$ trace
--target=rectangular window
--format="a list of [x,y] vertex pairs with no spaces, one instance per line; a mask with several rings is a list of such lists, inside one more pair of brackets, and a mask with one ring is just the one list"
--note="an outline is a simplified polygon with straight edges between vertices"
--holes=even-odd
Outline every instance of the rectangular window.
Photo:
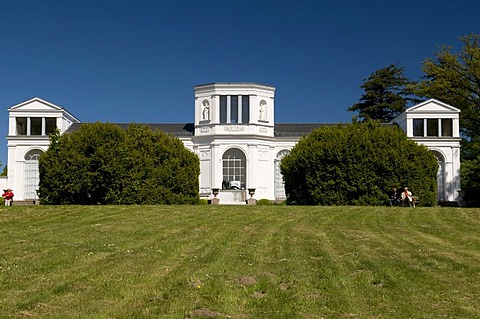
[[249,123],[249,97],[248,95],[246,96],[242,96],[242,123]]
[[45,133],[47,135],[52,134],[55,130],[57,128],[56,123],[56,118],[51,118],[49,117],[45,119],[46,126]]
[[30,118],[31,124],[31,131],[30,135],[42,135],[42,118],[35,117],[31,117],[33,118]]
[[27,135],[27,118],[25,117],[17,117],[16,120],[16,134],[19,135]]
[[424,120],[422,119],[413,119],[413,136],[424,136]]
[[438,123],[438,119],[427,119],[427,136],[439,136],[439,130]]
[[442,131],[442,137],[452,137],[453,135],[453,128],[452,119],[441,119]]
[[232,95],[231,97],[230,95],[231,103],[231,107],[230,118],[231,116],[230,122],[235,124],[238,123],[238,96],[236,95]]
[[225,95],[221,95],[220,98],[220,123],[226,123],[227,121],[227,96]]

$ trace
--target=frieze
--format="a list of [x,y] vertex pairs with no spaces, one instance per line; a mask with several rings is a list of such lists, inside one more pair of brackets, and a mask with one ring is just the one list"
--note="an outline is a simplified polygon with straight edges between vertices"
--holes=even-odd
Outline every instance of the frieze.
[[245,127],[239,126],[228,126],[224,127],[225,132],[226,131],[233,132],[241,132],[245,131]]

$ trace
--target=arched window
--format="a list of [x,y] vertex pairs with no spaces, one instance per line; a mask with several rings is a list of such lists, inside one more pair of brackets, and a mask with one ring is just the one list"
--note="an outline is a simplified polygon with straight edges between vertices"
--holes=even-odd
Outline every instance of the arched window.
[[291,152],[288,150],[281,150],[277,155],[275,161],[274,169],[275,169],[274,175],[275,177],[275,199],[278,200],[285,200],[286,198],[285,188],[284,185],[283,176],[280,171],[280,163],[282,159],[285,155],[289,154]]
[[223,166],[223,176],[222,189],[245,189],[246,185],[246,159],[245,155],[241,150],[236,148],[233,148],[228,150],[224,153],[222,158]]
[[445,201],[446,198],[445,193],[445,159],[443,155],[439,152],[434,150],[432,152],[437,159],[439,165],[437,173],[437,200],[440,201]]
[[37,191],[39,183],[39,159],[43,151],[38,149],[34,149],[27,152],[24,157],[25,161],[24,172],[25,179],[24,188],[24,199],[37,199]]

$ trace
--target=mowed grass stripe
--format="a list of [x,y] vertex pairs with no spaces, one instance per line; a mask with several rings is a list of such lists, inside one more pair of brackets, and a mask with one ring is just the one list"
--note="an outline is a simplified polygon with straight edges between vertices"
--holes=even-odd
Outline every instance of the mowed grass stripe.
[[131,206],[47,207],[14,207],[0,209],[0,318],[197,318],[471,318],[480,317],[478,295],[480,278],[479,210],[469,209],[364,207],[208,206]]

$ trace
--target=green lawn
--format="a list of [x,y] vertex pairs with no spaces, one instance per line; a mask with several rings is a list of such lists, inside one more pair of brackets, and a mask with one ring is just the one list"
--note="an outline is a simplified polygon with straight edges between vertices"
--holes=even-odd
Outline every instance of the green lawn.
[[235,206],[60,206],[17,207],[0,207],[0,318],[326,318],[480,318],[480,209],[440,208]]

